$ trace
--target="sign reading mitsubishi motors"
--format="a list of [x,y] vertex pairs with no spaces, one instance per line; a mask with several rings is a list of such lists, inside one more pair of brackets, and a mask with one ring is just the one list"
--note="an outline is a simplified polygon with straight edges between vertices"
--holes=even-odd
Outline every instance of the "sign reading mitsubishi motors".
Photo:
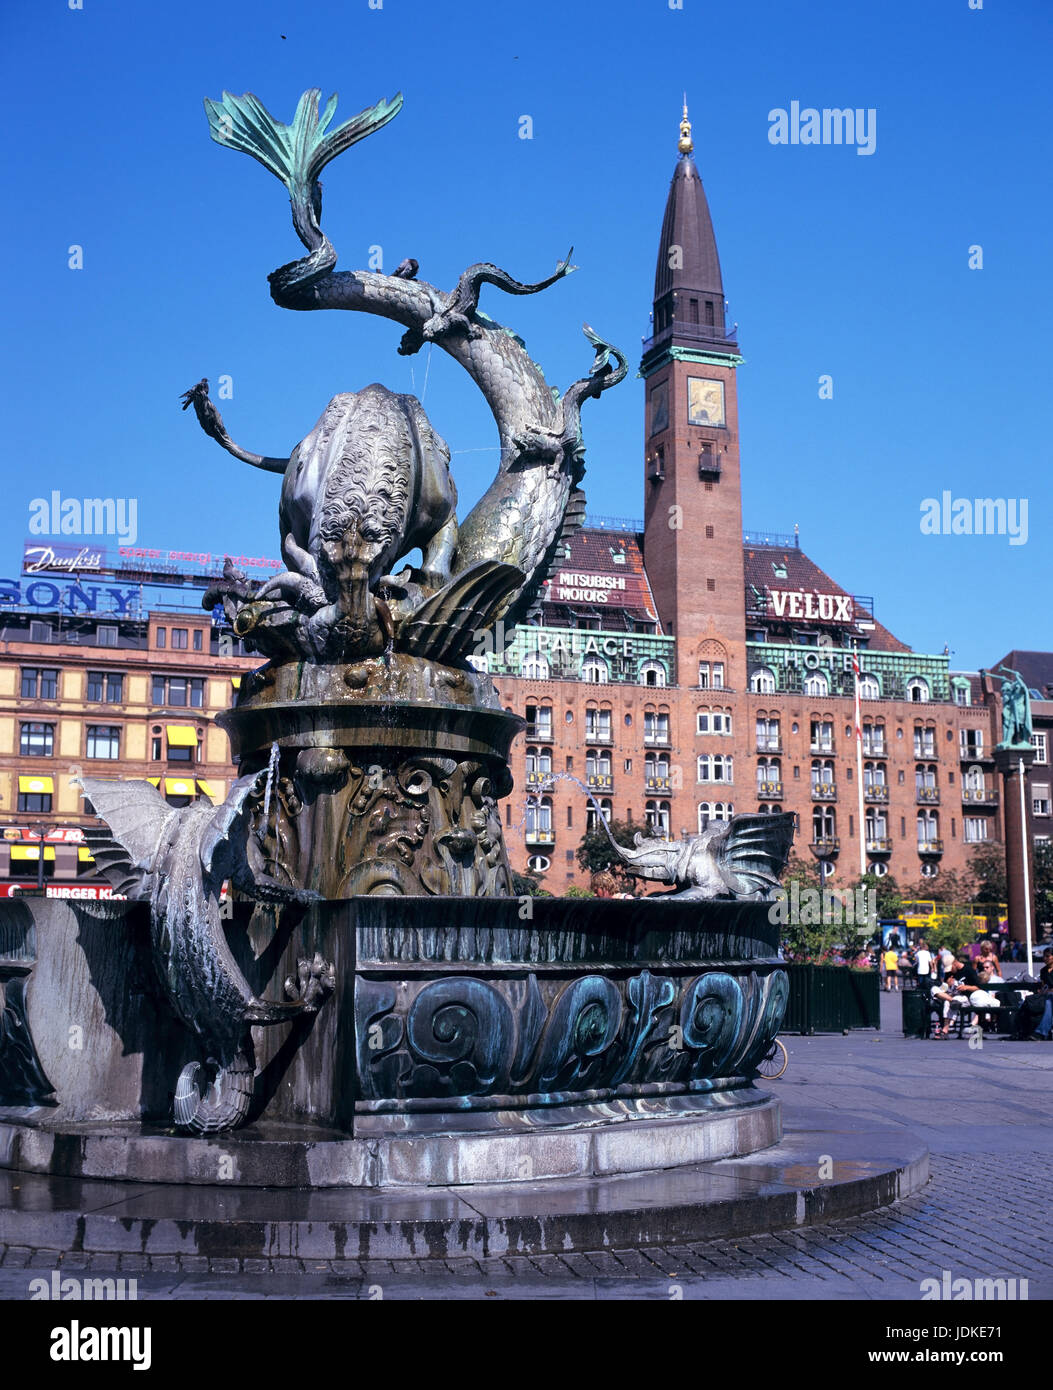
[[819,594],[808,591],[770,590],[768,594],[772,616],[779,618],[804,619],[826,622],[851,624],[854,617],[854,603],[851,595],[839,594]]

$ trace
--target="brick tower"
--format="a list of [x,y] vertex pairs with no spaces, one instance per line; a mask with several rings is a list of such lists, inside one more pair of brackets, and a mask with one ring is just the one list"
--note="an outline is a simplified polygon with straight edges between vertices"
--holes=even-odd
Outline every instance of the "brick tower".
[[740,358],[734,328],[729,328],[716,241],[702,181],[692,155],[691,127],[685,102],[680,128],[679,155],[667,199],[656,265],[652,336],[645,344],[641,373],[646,380],[645,433],[645,563],[664,630],[678,638],[678,683],[684,687],[715,685],[743,690],[746,684],[744,578],[736,377]]

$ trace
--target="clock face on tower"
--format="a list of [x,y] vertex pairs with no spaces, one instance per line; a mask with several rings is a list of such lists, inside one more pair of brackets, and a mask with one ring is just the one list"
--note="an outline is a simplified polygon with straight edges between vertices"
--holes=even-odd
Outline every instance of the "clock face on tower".
[[695,425],[725,426],[724,381],[695,377],[688,377],[688,424]]

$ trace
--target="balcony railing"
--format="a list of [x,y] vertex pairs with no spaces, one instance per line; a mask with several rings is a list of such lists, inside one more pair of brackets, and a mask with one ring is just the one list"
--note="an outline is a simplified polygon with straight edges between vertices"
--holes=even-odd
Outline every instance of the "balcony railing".
[[670,746],[670,738],[669,734],[666,730],[665,732],[644,732],[643,742],[645,746]]
[[768,740],[758,738],[756,744],[756,752],[759,754],[782,754],[783,748],[780,739]]
[[757,792],[758,798],[769,799],[781,799],[783,794],[783,785],[781,781],[759,781],[757,785]]
[[935,804],[940,802],[940,790],[937,786],[916,785],[916,802],[920,804]]
[[915,741],[913,757],[917,759],[933,759],[937,756],[934,744],[921,744]]
[[586,779],[587,787],[591,790],[611,790],[613,779],[612,774],[587,774]]
[[810,753],[814,755],[824,755],[829,756],[835,753],[835,748],[833,742],[824,742],[818,743],[812,742],[809,747]]
[[613,739],[612,731],[608,728],[602,729],[586,725],[585,740],[591,743],[611,743]]
[[552,739],[552,726],[550,723],[530,724],[528,723],[525,730],[525,738],[530,741],[550,742]]
[[811,790],[812,799],[818,801],[833,801],[837,799],[837,792],[836,785],[831,783],[812,783]]
[[553,777],[552,772],[532,771],[526,773],[526,783],[529,787],[536,788],[546,788],[551,786],[553,781]]
[[527,828],[525,835],[525,839],[528,844],[554,844],[554,831],[550,829],[533,829]]
[[645,789],[648,791],[669,791],[671,780],[669,776],[645,775]]
[[830,856],[839,852],[840,846],[839,836],[821,836],[812,838],[811,845],[814,854],[818,857]]
[[866,785],[864,789],[864,798],[866,802],[875,803],[887,803],[889,799],[889,788],[887,784],[875,784]]
[[887,854],[892,852],[892,838],[885,836],[880,837],[867,838],[865,842],[867,852],[871,854]]
[[960,761],[994,761],[993,752],[985,748],[983,744],[977,746],[960,743]]
[[654,335],[642,340],[642,352],[646,355],[658,342],[674,337],[689,341],[723,345],[736,345],[735,328],[728,330],[719,325],[700,323],[675,319],[671,323]]
[[882,757],[886,756],[886,746],[884,741],[867,741],[865,737],[862,742],[862,749],[864,757]]
[[918,853],[921,855],[941,855],[944,851],[943,839],[918,840]]
[[984,786],[980,788],[962,788],[962,801],[968,803],[994,805],[998,805],[998,788]]

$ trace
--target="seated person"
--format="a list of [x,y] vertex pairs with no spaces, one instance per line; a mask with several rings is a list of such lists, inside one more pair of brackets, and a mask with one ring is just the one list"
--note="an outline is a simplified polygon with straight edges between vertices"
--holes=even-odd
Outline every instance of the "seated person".
[[934,1037],[948,1037],[950,1030],[950,1016],[953,1011],[972,1009],[979,1013],[996,1009],[1000,1006],[997,998],[982,988],[980,980],[967,952],[963,951],[956,955],[948,976],[941,988],[933,991],[933,999],[942,1003],[942,1027],[936,1030]]
[[1025,998],[1018,1011],[1015,1036],[1016,1040],[1049,1040],[1053,1034],[1053,948],[1047,948],[1044,953],[1044,964],[1039,973],[1040,985],[1039,989]]
[[1002,980],[1003,976],[997,954],[991,943],[986,941],[981,944],[979,957],[974,965],[983,985],[992,979]]

